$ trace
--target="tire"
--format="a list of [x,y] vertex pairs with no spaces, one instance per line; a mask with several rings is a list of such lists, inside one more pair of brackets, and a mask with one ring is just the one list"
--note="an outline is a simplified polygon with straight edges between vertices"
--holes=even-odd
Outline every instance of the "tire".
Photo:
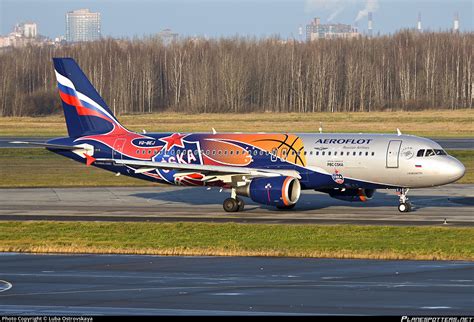
[[406,213],[404,212],[409,212],[411,208],[409,204],[407,203],[400,203],[398,207],[399,212]]
[[245,205],[245,203],[243,199],[237,197],[236,199],[238,204],[238,210],[236,211],[242,211],[244,209]]
[[227,212],[237,212],[239,209],[239,205],[236,199],[230,198],[228,198],[224,200],[223,205],[223,209]]

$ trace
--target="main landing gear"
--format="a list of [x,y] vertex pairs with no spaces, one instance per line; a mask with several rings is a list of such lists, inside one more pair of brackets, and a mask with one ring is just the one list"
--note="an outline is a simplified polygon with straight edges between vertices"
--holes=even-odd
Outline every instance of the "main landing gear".
[[398,210],[403,213],[404,212],[410,212],[412,209],[412,205],[406,196],[409,190],[408,188],[401,188],[396,190],[399,195],[399,203]]
[[245,204],[244,202],[241,198],[237,197],[236,192],[234,188],[232,188],[231,197],[224,200],[223,205],[224,210],[227,212],[235,212],[242,211],[244,208]]

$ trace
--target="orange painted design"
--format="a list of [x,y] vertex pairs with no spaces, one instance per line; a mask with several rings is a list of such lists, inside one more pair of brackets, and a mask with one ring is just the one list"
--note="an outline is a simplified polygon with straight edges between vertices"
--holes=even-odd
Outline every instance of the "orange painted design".
[[285,191],[286,191],[288,185],[292,178],[291,177],[287,177],[284,182],[283,184],[282,191],[282,198],[284,205],[289,206],[290,204],[289,200],[286,197]]
[[367,200],[366,195],[365,197],[363,189],[358,189],[358,195],[360,199],[362,202],[366,202]]

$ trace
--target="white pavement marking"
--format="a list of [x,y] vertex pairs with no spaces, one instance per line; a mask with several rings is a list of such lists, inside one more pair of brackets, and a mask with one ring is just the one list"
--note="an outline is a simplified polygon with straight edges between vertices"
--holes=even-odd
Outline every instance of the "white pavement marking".
[[13,285],[9,282],[2,280],[0,280],[0,293],[5,292],[12,288]]

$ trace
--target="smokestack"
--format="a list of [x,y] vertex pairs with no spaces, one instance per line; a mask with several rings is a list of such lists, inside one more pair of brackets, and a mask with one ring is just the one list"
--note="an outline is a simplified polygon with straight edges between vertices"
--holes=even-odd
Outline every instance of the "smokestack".
[[421,33],[422,31],[421,16],[421,12],[419,12],[418,15],[417,27],[417,31]]
[[373,21],[372,12],[368,12],[368,33],[369,37],[372,37],[373,33]]
[[456,34],[457,33],[459,32],[459,14],[456,12],[454,16],[454,19],[453,30]]

